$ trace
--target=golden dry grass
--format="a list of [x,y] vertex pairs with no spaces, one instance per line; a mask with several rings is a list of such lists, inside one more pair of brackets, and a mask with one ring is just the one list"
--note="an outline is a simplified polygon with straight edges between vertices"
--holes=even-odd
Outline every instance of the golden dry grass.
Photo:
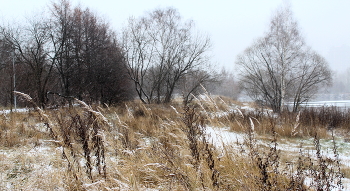
[[[266,183],[272,184],[277,190],[291,188],[291,175],[283,171],[287,156],[282,156],[274,161],[269,161],[271,147],[266,146],[262,147],[255,145],[250,151],[246,144],[246,152],[239,152],[231,145],[225,145],[220,149],[216,148],[203,135],[203,129],[205,125],[230,127],[233,131],[248,132],[254,125],[254,133],[266,136],[273,135],[273,130],[279,138],[283,136],[290,137],[295,131],[302,132],[300,137],[312,135],[312,130],[306,133],[295,127],[297,121],[294,116],[289,119],[276,119],[270,116],[256,115],[231,110],[231,105],[242,106],[238,103],[226,98],[212,98],[208,96],[202,98],[198,98],[186,108],[181,104],[176,102],[168,105],[146,105],[135,102],[129,102],[117,107],[110,107],[89,106],[78,101],[81,106],[72,108],[61,108],[57,110],[37,111],[0,115],[1,143],[0,163],[1,181],[0,189],[15,190],[143,190],[149,189],[164,190],[261,190],[271,188]],[[281,168],[277,173],[271,170],[276,162],[280,162]],[[268,178],[264,180],[264,172]],[[292,123],[283,123],[287,121]]]

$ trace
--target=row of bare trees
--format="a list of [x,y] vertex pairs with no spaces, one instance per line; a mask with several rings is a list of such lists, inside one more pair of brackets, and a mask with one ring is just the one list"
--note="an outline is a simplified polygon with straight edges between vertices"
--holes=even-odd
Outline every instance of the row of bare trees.
[[[172,8],[162,9],[157,9],[138,19],[131,17],[127,26],[123,29],[121,38],[118,39],[116,34],[107,23],[87,8],[77,6],[73,7],[68,0],[60,0],[51,4],[49,8],[49,13],[38,14],[19,26],[11,24],[0,28],[1,47],[0,70],[2,80],[0,84],[1,92],[0,98],[2,106],[13,102],[12,92],[14,89],[28,93],[32,96],[41,107],[45,107],[57,95],[69,99],[75,97],[83,100],[111,104],[130,99],[136,94],[143,103],[169,103],[175,94],[183,95],[187,101],[191,99],[191,95],[198,93],[203,85],[217,81],[216,77],[210,70],[209,58],[206,54],[210,47],[210,38],[199,35],[194,29],[193,21],[183,21],[178,11]],[[13,81],[15,73],[18,81]],[[11,63],[15,59],[15,68]]]
[[[0,79],[0,100],[3,106],[13,101],[12,93],[14,89],[31,94],[40,106],[45,107],[49,101],[49,95],[53,94],[68,98],[75,97],[83,100],[111,104],[126,100],[133,99],[134,92],[143,103],[169,103],[176,94],[182,95],[187,101],[193,98],[192,94],[200,93],[202,86],[212,87],[215,83],[222,81],[223,93],[231,97],[236,97],[237,93],[230,90],[238,89],[232,76],[224,71],[216,75],[210,64],[208,53],[211,46],[210,39],[202,35],[195,30],[193,21],[189,20],[184,21],[178,11],[172,8],[156,9],[138,18],[131,17],[121,33],[121,37],[117,38],[116,34],[107,23],[87,8],[73,7],[68,0],[60,0],[51,4],[49,15],[41,14],[28,20],[24,25],[1,27],[0,34]],[[330,84],[332,77],[328,64],[324,58],[306,45],[298,26],[289,7],[281,7],[272,18],[269,28],[264,37],[258,39],[238,57],[236,63],[240,71],[240,79],[241,87],[251,98],[264,102],[276,112],[281,112],[287,102],[293,102],[293,110],[297,111],[301,103],[305,102],[312,98],[320,87]],[[17,77],[16,84],[14,77],[15,73]]]
[[[45,14],[28,19],[24,25],[18,26],[11,25],[1,28],[1,62],[2,64],[0,70],[3,79],[0,84],[2,95],[1,96],[2,105],[7,105],[12,102],[11,92],[13,91],[12,84],[15,83],[11,80],[15,71],[17,78],[16,89],[31,94],[39,105],[43,107],[48,103],[50,94],[60,95],[66,98],[70,98],[74,97],[88,101],[96,101],[111,104],[126,100],[132,98],[131,82],[128,78],[124,64],[124,59],[122,50],[116,39],[116,36],[107,23],[97,16],[87,8],[76,7],[72,7],[69,1],[63,0],[56,3],[51,3],[49,16],[45,18]],[[15,68],[13,69],[10,61],[11,55],[9,52],[15,52]]]

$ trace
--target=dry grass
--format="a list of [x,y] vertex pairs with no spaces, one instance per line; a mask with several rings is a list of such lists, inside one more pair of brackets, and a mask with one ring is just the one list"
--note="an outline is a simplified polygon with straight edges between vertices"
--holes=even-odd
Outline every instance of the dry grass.
[[[277,139],[282,136],[291,137],[303,137],[318,132],[314,142],[317,149],[317,141],[323,132],[322,128],[313,129],[302,125],[296,114],[279,117],[253,112],[244,112],[239,109],[242,105],[226,98],[214,98],[204,96],[185,106],[178,102],[167,105],[146,105],[135,102],[129,102],[115,108],[91,106],[76,100],[80,107],[62,108],[44,111],[34,106],[36,110],[26,113],[0,115],[1,155],[1,189],[14,190],[142,190],[150,189],[165,190],[281,190],[294,189],[305,190],[303,183],[307,171],[316,175],[322,171],[329,177],[328,182],[332,183],[341,177],[336,169],[338,160],[331,161],[320,155],[318,160],[302,154],[294,159],[294,171],[287,167],[291,162],[276,149]],[[245,132],[247,136],[241,152],[232,145],[225,145],[220,150],[210,142],[205,134],[206,125],[217,126],[228,126],[233,130]],[[271,141],[268,145],[258,145],[256,136],[263,135]],[[231,107],[234,103],[238,107],[234,112]],[[30,98],[21,95],[30,102]]]
[[49,138],[45,133],[37,133],[40,131],[44,131],[42,124],[36,122],[39,120],[35,114],[23,113],[11,113],[6,115],[0,115],[0,144],[4,147],[8,147],[8,148],[31,144],[38,145],[40,139]]
[[[265,109],[245,110],[238,107],[234,110],[221,110],[226,112],[224,114],[210,119],[211,123],[217,126],[222,126],[229,127],[233,131],[244,132],[247,126],[253,123],[257,133],[262,135],[271,134],[271,129],[274,128],[276,133],[281,137],[300,138],[311,137],[317,132],[321,138],[330,138],[327,127],[326,122],[318,123],[320,122],[309,123],[309,121],[316,121],[323,116],[317,116],[318,119],[312,118],[308,118],[309,116],[303,114],[308,110],[304,110],[299,113],[287,112],[277,115],[268,110]],[[346,128],[347,124],[343,123],[345,124],[341,126],[337,126],[334,128]]]

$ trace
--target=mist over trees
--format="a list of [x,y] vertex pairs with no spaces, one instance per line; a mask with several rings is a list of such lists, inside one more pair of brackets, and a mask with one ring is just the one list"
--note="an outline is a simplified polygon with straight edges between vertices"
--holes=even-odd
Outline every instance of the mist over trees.
[[218,79],[220,83],[219,83],[209,90],[213,92],[213,94],[220,95],[232,98],[232,99],[236,100],[238,99],[241,92],[241,90],[233,72],[231,72],[227,70],[224,68],[223,67],[219,73],[219,79]]
[[121,32],[121,37],[117,36],[115,31],[111,29],[110,25],[89,9],[78,6],[73,7],[69,0],[60,0],[51,3],[47,13],[43,12],[27,18],[26,22],[20,25],[10,24],[1,27],[0,33],[1,53],[0,71],[1,75],[0,90],[0,101],[3,106],[13,105],[13,90],[22,91],[32,96],[37,104],[42,107],[62,102],[71,103],[72,98],[77,98],[85,101],[112,104],[127,100],[134,99],[136,94],[143,103],[167,103],[171,101],[175,94],[183,96],[187,101],[191,99],[193,94],[197,94],[201,91],[203,86],[218,82],[217,74],[211,69],[208,54],[210,47],[210,39],[194,30],[194,24],[192,20],[184,21],[178,11],[172,8],[157,9],[137,19],[130,17],[128,24]]
[[317,99],[322,100],[350,100],[350,67],[348,67],[341,71],[337,72],[333,74],[333,80],[332,87],[324,89],[317,95]]
[[309,100],[316,94],[319,88],[330,83],[332,78],[328,64],[324,58],[306,45],[291,11],[289,7],[282,7],[275,12],[270,22],[268,31],[265,36],[258,39],[240,55],[238,57],[236,63],[239,67],[240,71],[240,83],[245,92],[254,100],[258,100],[262,101],[272,108],[274,112],[281,112],[286,102],[293,102],[293,111],[297,111],[300,104]]
[[[13,90],[25,92],[32,96],[37,104],[43,108],[49,105],[70,103],[74,97],[91,103],[99,103],[114,104],[137,98],[144,103],[168,103],[177,95],[181,95],[186,101],[190,101],[196,95],[204,91],[237,99],[242,89],[251,99],[265,103],[276,112],[281,112],[288,101],[293,103],[293,111],[297,111],[301,103],[307,102],[317,94],[319,90],[332,82],[332,74],[325,59],[306,45],[297,23],[289,7],[282,7],[275,12],[263,37],[259,38],[241,54],[237,56],[236,64],[239,70],[239,86],[232,72],[223,69],[219,71],[214,69],[210,59],[211,38],[196,31],[193,20],[184,20],[175,8],[155,9],[138,18],[130,17],[126,25],[119,33],[111,28],[110,24],[88,8],[80,6],[72,6],[69,0],[59,0],[51,3],[47,11],[27,18],[24,23],[4,25],[0,27],[0,104],[4,106],[13,105],[14,99]],[[336,81],[334,88],[345,90],[348,83]]]

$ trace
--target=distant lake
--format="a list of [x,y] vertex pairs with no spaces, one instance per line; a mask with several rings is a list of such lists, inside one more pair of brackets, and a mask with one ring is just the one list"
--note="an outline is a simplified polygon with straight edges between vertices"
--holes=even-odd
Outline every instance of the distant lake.
[[335,106],[345,110],[346,109],[350,109],[350,100],[338,100],[336,101],[317,101],[309,102],[301,104],[302,107],[330,107]]

